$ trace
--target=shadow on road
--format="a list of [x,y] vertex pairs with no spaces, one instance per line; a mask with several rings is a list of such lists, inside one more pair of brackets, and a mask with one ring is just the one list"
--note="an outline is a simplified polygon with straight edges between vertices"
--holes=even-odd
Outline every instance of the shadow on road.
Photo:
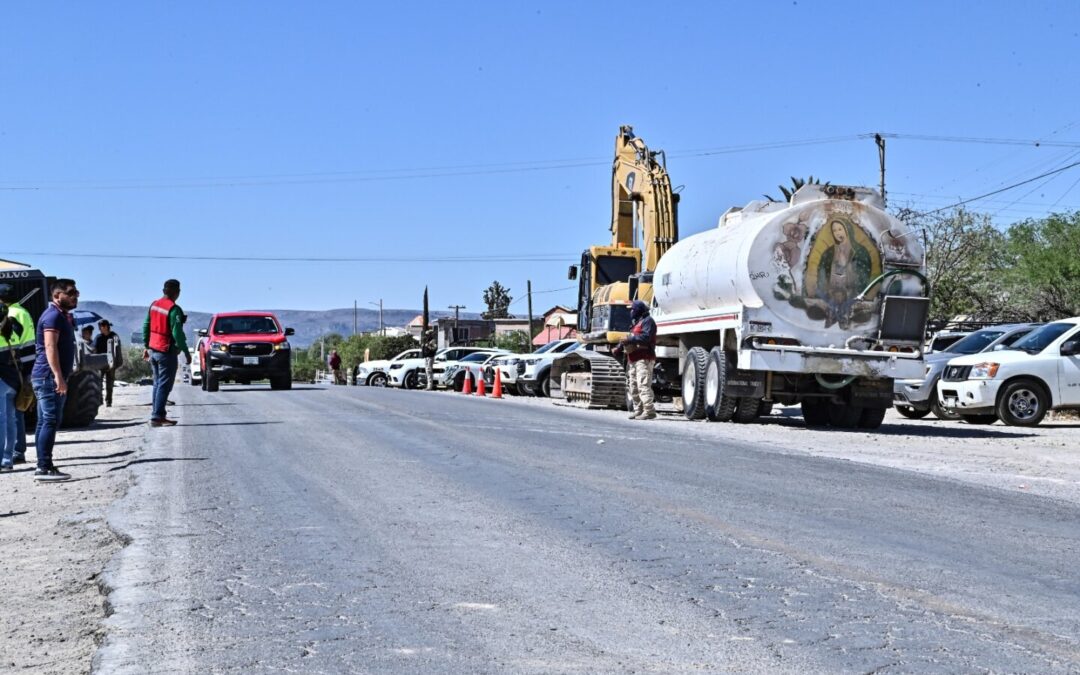
[[1017,439],[1038,436],[1034,433],[989,428],[985,426],[974,426],[959,422],[949,426],[921,426],[917,423],[904,424],[888,423],[882,424],[877,430],[859,429],[840,429],[833,427],[822,427],[815,429],[806,426],[801,416],[783,414],[757,420],[757,423],[790,427],[807,431],[824,430],[832,432],[865,433],[893,436],[909,436],[929,438],[986,439]]
[[118,421],[98,422],[96,421],[89,426],[82,428],[87,430],[106,429],[116,429],[146,424],[148,420],[138,420],[134,421],[122,420],[116,420]]
[[223,386],[222,391],[263,391],[268,392],[273,391],[277,394],[282,394],[291,391],[322,390],[326,389],[325,387],[309,386],[294,386],[288,390],[273,390],[268,386],[263,387],[251,386]]
[[65,457],[63,461],[79,461],[102,460],[118,458],[134,454],[135,450],[128,450],[105,455],[85,456],[69,457]]
[[0,513],[0,518],[14,517],[17,516],[26,515],[30,513],[29,511],[17,511],[19,512]]
[[82,445],[80,444],[99,443],[109,443],[122,440],[126,437],[115,437],[117,438],[103,439],[70,440],[59,440],[55,441],[55,445],[73,444]]
[[117,471],[128,468],[134,465],[148,463],[170,462],[183,461],[205,461],[210,458],[204,457],[178,458],[170,458],[151,458],[134,460],[125,464],[108,469],[109,472]]
[[187,427],[201,427],[224,426],[266,425],[275,424],[281,424],[284,422],[278,421],[250,421],[248,422],[233,422],[199,423],[180,423],[176,426]]

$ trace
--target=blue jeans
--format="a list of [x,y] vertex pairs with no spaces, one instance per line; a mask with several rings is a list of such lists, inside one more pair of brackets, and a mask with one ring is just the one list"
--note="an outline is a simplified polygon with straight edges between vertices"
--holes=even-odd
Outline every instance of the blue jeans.
[[16,390],[0,379],[0,463],[4,466],[11,466],[15,452],[17,433],[17,424],[15,402]]
[[165,353],[151,350],[150,363],[153,373],[153,391],[151,420],[166,419],[166,403],[173,387],[178,367],[178,355]]
[[53,466],[52,453],[57,431],[61,423],[66,396],[57,393],[54,377],[48,377],[41,379],[33,379],[32,384],[37,400],[37,423],[35,437],[36,441],[37,463],[38,469],[47,469]]
[[27,445],[26,440],[25,413],[20,411],[16,410],[16,426],[17,430],[16,434],[15,457],[24,458],[26,453]]

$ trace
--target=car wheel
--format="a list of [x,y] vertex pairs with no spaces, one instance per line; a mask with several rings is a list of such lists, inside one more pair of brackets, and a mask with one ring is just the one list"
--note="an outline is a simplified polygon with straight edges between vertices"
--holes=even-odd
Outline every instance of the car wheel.
[[959,414],[944,407],[941,402],[940,398],[935,392],[935,394],[931,402],[930,410],[937,419],[945,421],[957,421],[961,419]]
[[373,387],[386,387],[388,383],[388,378],[385,373],[377,372],[367,378],[367,385]]
[[545,397],[550,397],[550,378],[548,374],[544,374],[538,383],[536,391],[538,396]]
[[217,392],[219,389],[219,381],[217,376],[212,371],[208,371],[204,377],[205,385],[205,390],[208,392]]
[[684,415],[691,420],[699,420],[704,418],[706,414],[705,403],[705,380],[709,354],[704,348],[694,347],[689,350],[686,357],[681,380],[684,405]]
[[1049,407],[1049,398],[1042,386],[1034,380],[1028,379],[1019,379],[1008,384],[998,396],[997,416],[1008,426],[1035,426],[1039,424],[1045,415]]
[[924,410],[917,409],[911,406],[905,405],[896,405],[895,408],[900,415],[909,419],[922,419],[932,412],[928,409]]
[[528,385],[524,383],[519,383],[517,386],[521,396],[535,396],[534,390]]
[[405,389],[414,390],[418,388],[418,373],[414,370],[405,376],[403,382],[403,386]]
[[965,423],[976,425],[990,425],[997,421],[997,414],[961,414],[961,417]]

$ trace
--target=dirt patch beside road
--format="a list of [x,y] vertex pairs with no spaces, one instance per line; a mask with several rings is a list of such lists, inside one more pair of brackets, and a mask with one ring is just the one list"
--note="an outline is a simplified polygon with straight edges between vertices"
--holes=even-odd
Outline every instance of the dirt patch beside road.
[[90,672],[92,657],[103,634],[102,621],[106,615],[105,598],[98,586],[99,573],[123,543],[105,526],[104,509],[126,490],[132,478],[126,466],[137,458],[146,429],[148,387],[116,388],[113,408],[102,408],[98,419],[90,428],[60,432],[54,452],[54,462],[74,478],[69,482],[48,484],[33,481],[34,451],[31,437],[27,464],[16,466],[17,471],[0,475],[0,672],[45,672],[65,675]]

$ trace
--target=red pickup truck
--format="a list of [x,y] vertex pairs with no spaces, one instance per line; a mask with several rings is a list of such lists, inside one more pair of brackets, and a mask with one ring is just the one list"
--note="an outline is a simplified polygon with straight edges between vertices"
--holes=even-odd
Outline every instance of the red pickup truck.
[[228,381],[245,384],[269,378],[271,388],[277,390],[290,389],[292,384],[291,367],[291,346],[286,338],[294,333],[293,328],[284,328],[273,313],[244,311],[214,314],[211,318],[208,328],[196,331],[200,338],[198,346],[203,374],[201,387],[208,392],[218,391],[220,383]]

